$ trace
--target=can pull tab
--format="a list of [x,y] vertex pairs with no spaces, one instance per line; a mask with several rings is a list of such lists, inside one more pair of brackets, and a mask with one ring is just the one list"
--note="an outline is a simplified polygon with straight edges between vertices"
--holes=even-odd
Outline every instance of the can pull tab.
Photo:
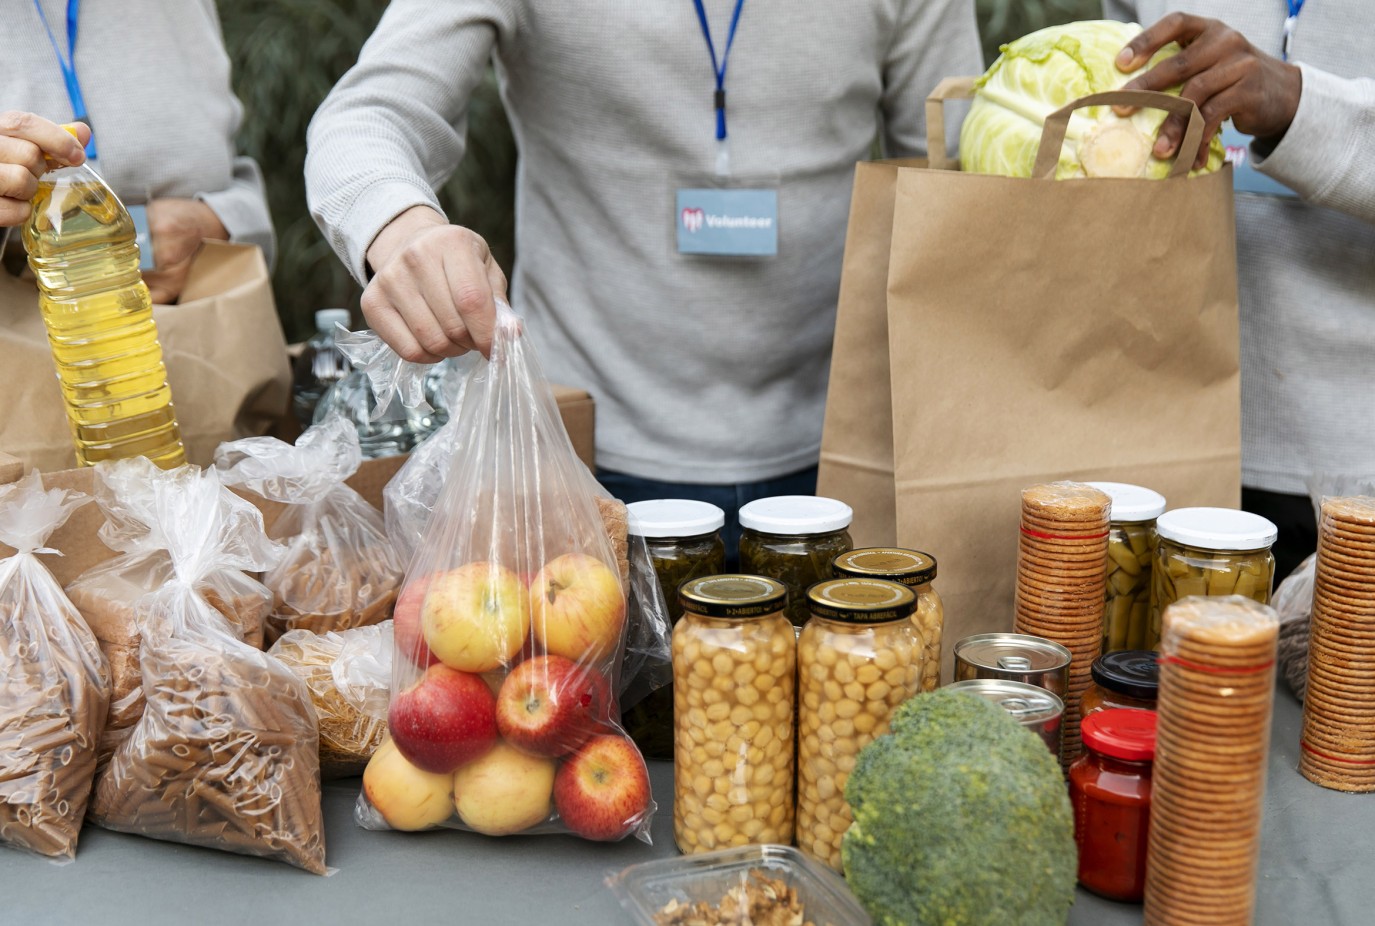
[[1030,671],[1032,667],[1031,660],[1024,656],[1009,655],[1005,656],[1000,656],[997,661],[997,668],[1012,671]]
[[1038,698],[1011,697],[1000,700],[999,704],[1005,711],[1014,717],[1022,717],[1040,713],[1053,708],[1052,702],[1048,699]]

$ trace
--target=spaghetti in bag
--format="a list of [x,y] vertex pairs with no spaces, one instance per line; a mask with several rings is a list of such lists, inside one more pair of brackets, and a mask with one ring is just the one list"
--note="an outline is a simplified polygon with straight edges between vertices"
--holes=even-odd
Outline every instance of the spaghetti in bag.
[[225,483],[287,506],[269,529],[269,536],[287,545],[285,557],[261,579],[275,595],[275,606],[266,624],[269,643],[293,628],[321,633],[378,623],[390,617],[404,569],[386,535],[381,515],[344,481],[358,469],[362,459],[354,425],[337,415],[307,429],[293,446],[271,437],[249,438],[220,445],[214,459]]
[[632,834],[647,841],[653,805],[645,761],[619,725],[616,697],[628,623],[622,573],[594,494],[596,486],[574,452],[533,350],[514,313],[501,304],[490,358],[470,374],[459,418],[461,441],[410,569],[397,609],[388,740],[368,764],[356,816],[363,826],[418,830],[442,824],[494,835],[567,831],[593,840],[616,840]]
[[146,704],[141,716],[98,777],[89,813],[92,822],[105,828],[165,840],[282,860],[315,873],[326,873],[315,715],[306,686],[279,661],[244,643],[236,629],[196,591],[197,579],[211,569],[232,564],[262,531],[260,520],[227,503],[216,473],[183,466],[148,484],[152,507],[166,535],[175,574],[166,586],[141,599],[141,684]]
[[0,562],[0,843],[51,858],[73,860],[96,766],[96,745],[106,719],[108,679],[105,661],[94,637],[38,555],[58,552],[42,545],[88,497],[78,493],[44,489],[36,471],[12,486],[0,489],[0,542],[15,548],[16,554]]

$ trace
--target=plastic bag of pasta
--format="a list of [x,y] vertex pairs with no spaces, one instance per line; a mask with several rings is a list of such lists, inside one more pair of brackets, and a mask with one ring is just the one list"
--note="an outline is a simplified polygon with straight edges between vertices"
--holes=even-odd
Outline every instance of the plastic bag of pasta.
[[213,569],[250,567],[244,552],[258,543],[262,522],[252,505],[228,503],[216,473],[186,466],[147,483],[148,503],[165,535],[174,570],[168,584],[139,601],[141,617],[140,683],[147,703],[141,717],[97,779],[89,813],[92,822],[105,828],[171,841],[282,860],[316,873],[326,873],[315,715],[306,686],[279,661],[241,641],[238,631],[196,591],[200,577]]
[[286,633],[269,651],[307,684],[315,708],[319,727],[319,754],[322,779],[359,775],[385,737],[393,642],[391,622],[318,635],[302,629]]
[[16,484],[0,489],[0,542],[15,549],[15,554],[0,562],[0,843],[52,858],[73,859],[95,771],[95,748],[104,724],[108,698],[108,673],[96,640],[38,555],[56,553],[43,545],[74,509],[90,499],[78,493],[43,489],[40,477],[34,472]]
[[304,629],[319,633],[378,623],[390,617],[404,568],[387,539],[380,513],[344,482],[362,464],[355,428],[341,417],[332,416],[306,430],[294,446],[270,437],[249,438],[220,445],[214,456],[224,482],[286,506],[269,528],[269,536],[287,545],[285,557],[261,579],[275,595],[275,607],[267,622],[267,636],[270,643],[289,630]]
[[[173,579],[173,566],[161,520],[164,514],[156,509],[157,494],[148,490],[153,481],[175,479],[147,459],[140,457],[95,466],[95,500],[107,519],[98,532],[103,544],[121,554],[92,567],[67,586],[66,593],[96,637],[110,667],[110,708],[98,755],[102,765],[142,714],[144,700],[140,682],[139,653],[142,598]],[[196,591],[234,626],[248,645],[262,649],[265,619],[273,608],[273,593],[241,570],[262,571],[279,561],[285,549],[269,540],[261,530],[261,516],[251,503],[222,488],[221,501],[244,518],[255,520],[259,528],[244,533],[245,545],[235,563],[219,565],[196,577]]]

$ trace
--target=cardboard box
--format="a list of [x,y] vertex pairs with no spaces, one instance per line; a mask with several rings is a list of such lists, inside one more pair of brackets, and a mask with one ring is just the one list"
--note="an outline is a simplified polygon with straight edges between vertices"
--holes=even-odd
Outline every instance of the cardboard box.
[[[63,526],[49,539],[48,546],[62,552],[62,556],[43,556],[44,562],[64,587],[89,568],[116,555],[100,541],[97,532],[105,520],[98,507],[92,503],[77,509]],[[595,408],[591,396],[584,390],[554,385],[552,389],[577,456],[591,469],[594,465],[594,430]],[[347,483],[381,511],[383,488],[406,460],[405,455],[365,461]],[[78,491],[93,494],[93,471],[88,467],[42,474],[44,486]],[[0,451],[0,485],[12,484],[24,475],[26,468],[20,459]],[[263,511],[265,526],[270,528],[285,506],[253,497],[252,501]],[[14,550],[0,542],[0,560],[11,556]]]

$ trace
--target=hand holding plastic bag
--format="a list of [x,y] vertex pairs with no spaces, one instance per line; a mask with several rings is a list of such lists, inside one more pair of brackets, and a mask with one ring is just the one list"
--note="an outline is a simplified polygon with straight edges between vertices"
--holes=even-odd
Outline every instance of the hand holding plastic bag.
[[38,559],[38,554],[56,554],[43,546],[50,534],[63,524],[72,511],[90,499],[78,493],[43,489],[39,474],[33,472],[18,483],[0,490],[0,541],[16,549],[16,554],[0,563],[0,843],[48,857],[73,859],[95,771],[95,748],[105,721],[108,693],[106,666],[95,639],[46,567]]
[[306,430],[294,446],[270,437],[249,438],[220,445],[214,457],[226,485],[239,486],[266,499],[287,505],[268,533],[288,546],[281,563],[263,575],[263,583],[277,596],[274,610],[266,625],[271,642],[292,628],[323,632],[377,623],[389,617],[404,568],[388,541],[380,514],[344,481],[356,471],[362,461],[356,433],[349,423],[336,416]]

